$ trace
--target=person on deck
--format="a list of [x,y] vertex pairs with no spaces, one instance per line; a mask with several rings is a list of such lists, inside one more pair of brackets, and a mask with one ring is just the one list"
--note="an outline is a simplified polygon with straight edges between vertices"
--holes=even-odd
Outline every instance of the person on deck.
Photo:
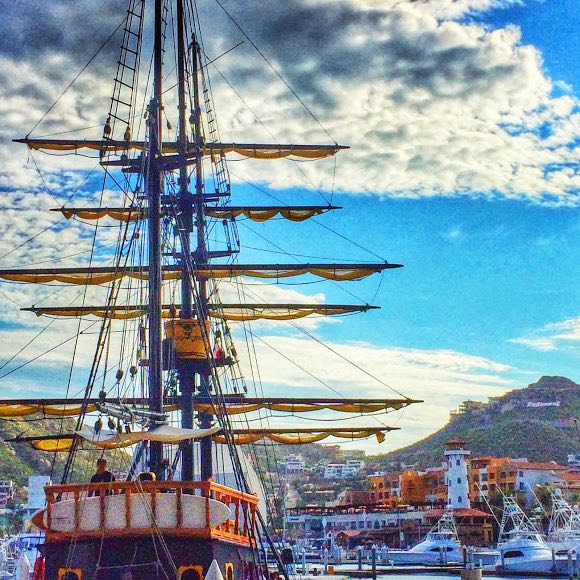
[[[105,458],[102,457],[97,460],[96,465],[96,472],[91,478],[91,483],[110,483],[115,481],[115,478],[111,472],[107,470],[107,462]],[[91,490],[88,494],[89,498],[95,495],[100,495],[100,492],[95,492]],[[111,493],[109,490],[105,491],[105,495],[110,495]]]
[[96,465],[96,472],[91,479],[91,483],[105,483],[114,482],[115,478],[111,472],[107,470],[107,460],[102,457],[97,460]]

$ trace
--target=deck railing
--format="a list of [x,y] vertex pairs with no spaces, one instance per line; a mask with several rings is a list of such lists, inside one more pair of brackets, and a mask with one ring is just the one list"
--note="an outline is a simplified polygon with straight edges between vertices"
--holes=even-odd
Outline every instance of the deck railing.
[[[45,529],[47,542],[71,538],[126,535],[144,535],[157,533],[218,538],[248,545],[253,543],[258,497],[252,494],[248,494],[210,481],[183,482],[179,481],[138,481],[131,482],[89,483],[54,485],[45,487],[47,502],[46,510],[36,515],[33,520],[38,527]],[[205,499],[205,517],[199,518],[193,526],[184,511],[188,509],[188,498],[195,495]],[[211,500],[216,500],[230,508],[231,517],[222,523],[212,525]],[[135,526],[131,511],[141,504],[145,506],[149,525]],[[54,523],[65,501],[68,509],[72,500],[72,508],[67,511],[68,520],[65,530]],[[122,524],[111,526],[109,522],[114,501],[117,508],[124,509],[124,515],[121,519]],[[84,513],[88,503],[94,504],[98,502],[98,515],[94,513],[94,519],[88,527]],[[175,515],[169,514],[170,526],[166,525],[168,504]],[[133,496],[137,496],[144,501],[136,503]],[[124,495],[124,501],[111,498]],[[172,494],[170,502],[166,494]]]

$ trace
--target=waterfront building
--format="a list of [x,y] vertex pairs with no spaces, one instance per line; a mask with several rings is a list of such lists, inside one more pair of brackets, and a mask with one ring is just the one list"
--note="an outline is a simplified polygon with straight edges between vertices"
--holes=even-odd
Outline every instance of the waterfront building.
[[469,465],[470,493],[470,497],[473,502],[483,503],[502,486],[502,468],[508,463],[509,459],[504,457],[500,457],[484,456],[485,457],[472,458]]
[[34,511],[44,508],[46,503],[44,487],[52,485],[50,476],[40,475],[36,475],[28,477],[28,498],[25,509]]
[[573,471],[580,471],[580,453],[575,453],[577,454],[568,454],[567,457],[567,463],[569,468]]
[[565,484],[564,474],[567,470],[567,467],[559,465],[555,462],[531,462],[524,460],[510,460],[506,465],[506,471],[509,471],[511,478],[511,473],[515,472],[514,488],[525,495],[527,505],[532,505],[535,501],[535,487],[539,485],[542,486],[561,486]]

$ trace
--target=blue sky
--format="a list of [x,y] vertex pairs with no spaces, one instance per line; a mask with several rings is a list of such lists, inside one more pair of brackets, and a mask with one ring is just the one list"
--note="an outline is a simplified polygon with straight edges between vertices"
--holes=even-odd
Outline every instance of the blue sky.
[[[408,443],[442,426],[451,410],[467,398],[483,399],[532,382],[542,375],[564,375],[577,381],[580,346],[579,278],[580,222],[578,215],[578,54],[580,22],[576,5],[571,0],[402,2],[294,0],[264,10],[261,2],[247,2],[228,8],[297,92],[331,136],[352,149],[318,163],[232,161],[233,204],[254,203],[324,203],[329,200],[345,209],[316,218],[340,237],[314,222],[239,223],[245,261],[375,260],[377,256],[406,266],[362,282],[338,284],[297,280],[273,289],[250,285],[249,292],[272,299],[344,303],[369,300],[383,309],[334,321],[299,321],[296,326],[258,323],[256,331],[266,343],[280,349],[345,395],[389,396],[387,387],[342,362],[300,330],[304,328],[394,388],[428,403],[395,419],[403,430],[393,438],[389,448]],[[0,72],[5,94],[0,110],[5,120],[0,143],[5,161],[0,171],[0,201],[2,205],[0,256],[45,227],[47,232],[0,261],[4,268],[39,260],[62,260],[64,249],[89,249],[92,229],[76,222],[54,226],[58,218],[43,211],[55,205],[24,151],[7,140],[28,131],[96,47],[87,47],[84,30],[73,26],[62,41],[62,2],[37,5],[42,15],[32,21],[28,11],[15,10],[7,22]],[[223,140],[252,141],[328,142],[328,136],[246,42],[218,62],[219,70],[245,99],[242,103],[214,70],[212,80]],[[109,104],[111,65],[98,58],[35,133],[101,126]],[[1,380],[5,394],[62,393],[67,379],[69,353],[65,348]],[[33,290],[2,283],[3,348],[8,359],[47,322],[17,313],[6,296],[25,306],[39,300]],[[265,390],[271,394],[332,395],[262,344],[258,346]],[[75,190],[94,162],[77,157],[39,157],[35,157],[53,194],[62,202]],[[206,41],[209,56],[221,54],[244,39],[219,12],[203,12],[202,19],[211,17],[216,36]],[[100,21],[88,0],[74,4],[74,21],[113,30],[121,13],[118,1],[109,0]],[[75,323],[66,322],[63,330],[47,332],[24,353],[33,357],[71,334]],[[79,195],[89,197],[98,186],[96,178],[81,187]],[[87,371],[81,363],[74,373],[77,391]],[[248,186],[244,181],[256,182],[269,196]],[[21,41],[32,26],[36,32],[28,43]],[[67,264],[82,263],[82,257],[68,258]],[[168,94],[167,115],[175,110]],[[103,230],[110,244],[115,233]]]

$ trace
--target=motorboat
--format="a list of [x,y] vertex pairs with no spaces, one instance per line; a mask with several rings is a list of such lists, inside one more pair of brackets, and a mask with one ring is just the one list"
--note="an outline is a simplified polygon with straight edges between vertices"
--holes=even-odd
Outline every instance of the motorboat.
[[424,540],[409,550],[398,550],[388,549],[387,559],[394,564],[405,565],[462,563],[464,558],[458,536],[452,509],[447,509],[437,523],[427,534]]
[[499,572],[507,571],[511,572],[555,573],[559,572],[564,573],[568,566],[568,558],[560,556],[547,544],[544,537],[524,513],[514,497],[504,497],[504,510],[501,523],[498,544],[498,558],[494,564],[485,568]]

